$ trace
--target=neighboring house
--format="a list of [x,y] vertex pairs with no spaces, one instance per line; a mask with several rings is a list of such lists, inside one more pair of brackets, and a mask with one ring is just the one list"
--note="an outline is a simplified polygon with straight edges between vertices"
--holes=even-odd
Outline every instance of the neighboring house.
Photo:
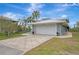
[[54,19],[56,20],[52,19],[50,20],[44,20],[37,22],[32,23],[32,33],[36,34],[40,34],[51,35],[56,35],[54,36],[58,35],[62,35],[65,34],[68,30],[69,28],[67,19]]

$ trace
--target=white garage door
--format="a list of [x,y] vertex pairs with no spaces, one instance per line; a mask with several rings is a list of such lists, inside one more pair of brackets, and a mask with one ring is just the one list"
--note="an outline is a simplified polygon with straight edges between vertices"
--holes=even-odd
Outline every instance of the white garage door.
[[41,25],[36,25],[36,29],[35,30],[36,34],[43,34],[52,35],[56,35],[56,28],[55,24],[39,24]]

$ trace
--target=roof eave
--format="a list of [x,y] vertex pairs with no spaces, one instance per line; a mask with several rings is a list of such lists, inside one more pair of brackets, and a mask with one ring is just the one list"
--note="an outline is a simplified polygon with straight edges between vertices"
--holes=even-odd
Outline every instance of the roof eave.
[[44,23],[31,23],[32,25],[43,24],[50,24],[61,23],[68,23],[66,22],[48,22]]

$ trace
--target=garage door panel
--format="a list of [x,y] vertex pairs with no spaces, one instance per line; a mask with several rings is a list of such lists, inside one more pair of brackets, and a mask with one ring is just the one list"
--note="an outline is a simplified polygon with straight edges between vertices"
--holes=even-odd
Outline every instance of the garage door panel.
[[56,34],[55,27],[54,25],[37,25],[36,28],[36,34],[42,34],[55,35]]

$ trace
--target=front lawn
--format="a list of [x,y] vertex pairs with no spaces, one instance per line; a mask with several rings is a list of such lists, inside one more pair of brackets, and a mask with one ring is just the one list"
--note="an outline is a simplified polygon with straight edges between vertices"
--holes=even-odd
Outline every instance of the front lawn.
[[7,38],[12,38],[20,36],[23,36],[21,34],[23,33],[18,33],[10,34],[8,37],[6,34],[2,33],[0,33],[0,40],[9,39]]
[[64,55],[64,54],[68,55],[75,54],[79,54],[79,33],[78,32],[74,32],[73,34],[72,32],[73,36],[72,38],[62,39],[57,38],[53,38],[50,40],[35,48],[25,53],[25,55]]

